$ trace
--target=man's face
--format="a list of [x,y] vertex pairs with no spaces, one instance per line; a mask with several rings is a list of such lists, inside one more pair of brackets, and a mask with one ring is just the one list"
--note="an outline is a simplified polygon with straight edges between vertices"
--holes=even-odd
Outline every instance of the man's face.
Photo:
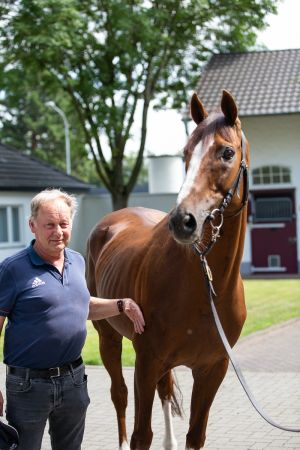
[[67,245],[70,239],[71,235],[72,222],[71,220],[70,209],[66,203],[61,199],[47,202],[41,205],[38,211],[36,218],[30,219],[29,223],[31,231],[35,234],[36,240],[35,246],[45,257],[48,253],[51,256],[59,255]]

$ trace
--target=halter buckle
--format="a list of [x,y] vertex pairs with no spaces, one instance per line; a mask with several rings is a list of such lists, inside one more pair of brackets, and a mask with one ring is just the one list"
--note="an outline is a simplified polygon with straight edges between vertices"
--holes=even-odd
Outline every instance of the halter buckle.
[[[217,208],[210,212],[209,218],[210,224],[212,228],[212,238],[214,241],[218,238],[220,234],[220,230],[223,224],[223,220],[224,220],[222,211],[218,208]],[[219,220],[220,220],[218,224],[214,224],[213,222],[219,215]]]

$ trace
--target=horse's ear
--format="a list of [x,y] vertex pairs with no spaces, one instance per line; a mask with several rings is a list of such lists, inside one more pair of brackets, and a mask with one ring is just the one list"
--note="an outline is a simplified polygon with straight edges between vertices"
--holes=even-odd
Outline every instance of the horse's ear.
[[238,115],[238,111],[236,103],[232,95],[228,91],[224,90],[223,89],[223,93],[221,103],[221,109],[223,113],[230,125],[232,127],[235,123]]
[[192,97],[190,106],[191,116],[194,121],[197,125],[203,121],[208,115],[202,103],[198,97],[196,93],[194,93]]

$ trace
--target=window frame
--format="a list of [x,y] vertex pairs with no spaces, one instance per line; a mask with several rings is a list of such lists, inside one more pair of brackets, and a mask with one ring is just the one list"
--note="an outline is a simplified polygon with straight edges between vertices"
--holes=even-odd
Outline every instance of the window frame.
[[[276,165],[266,165],[257,167],[252,169],[252,186],[259,186],[263,185],[267,186],[272,185],[283,185],[281,184],[287,185],[291,184],[292,176],[291,168],[286,166]],[[288,177],[288,180],[285,179]],[[269,178],[269,181],[266,179]]]
[[[293,203],[293,199],[288,195],[263,196],[258,196],[254,198],[253,209],[253,216],[256,223],[269,223],[288,222],[292,220],[294,216]],[[257,212],[258,208],[258,202],[267,202],[276,204],[279,200],[288,201],[289,204],[290,214],[285,216],[280,216],[264,217],[258,216]]]
[[[1,249],[5,248],[18,247],[23,244],[24,239],[22,223],[23,223],[23,204],[14,204],[12,203],[8,204],[4,204],[0,203],[0,208],[6,209],[7,230],[8,240],[6,241],[0,242],[0,247]],[[18,208],[18,216],[19,236],[19,240],[14,242],[13,237],[13,232],[14,234],[13,227],[13,208]]]

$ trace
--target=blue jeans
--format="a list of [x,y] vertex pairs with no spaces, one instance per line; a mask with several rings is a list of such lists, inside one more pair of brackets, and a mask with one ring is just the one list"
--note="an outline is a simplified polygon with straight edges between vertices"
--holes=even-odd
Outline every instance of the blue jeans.
[[22,378],[8,373],[6,380],[6,392],[7,396],[6,415],[8,422],[18,430],[20,438],[20,444],[17,450],[40,450],[44,431],[48,419],[52,450],[80,450],[84,431],[86,411],[90,401],[87,389],[87,380],[84,364],[64,376],[47,379],[37,378],[39,379]]

